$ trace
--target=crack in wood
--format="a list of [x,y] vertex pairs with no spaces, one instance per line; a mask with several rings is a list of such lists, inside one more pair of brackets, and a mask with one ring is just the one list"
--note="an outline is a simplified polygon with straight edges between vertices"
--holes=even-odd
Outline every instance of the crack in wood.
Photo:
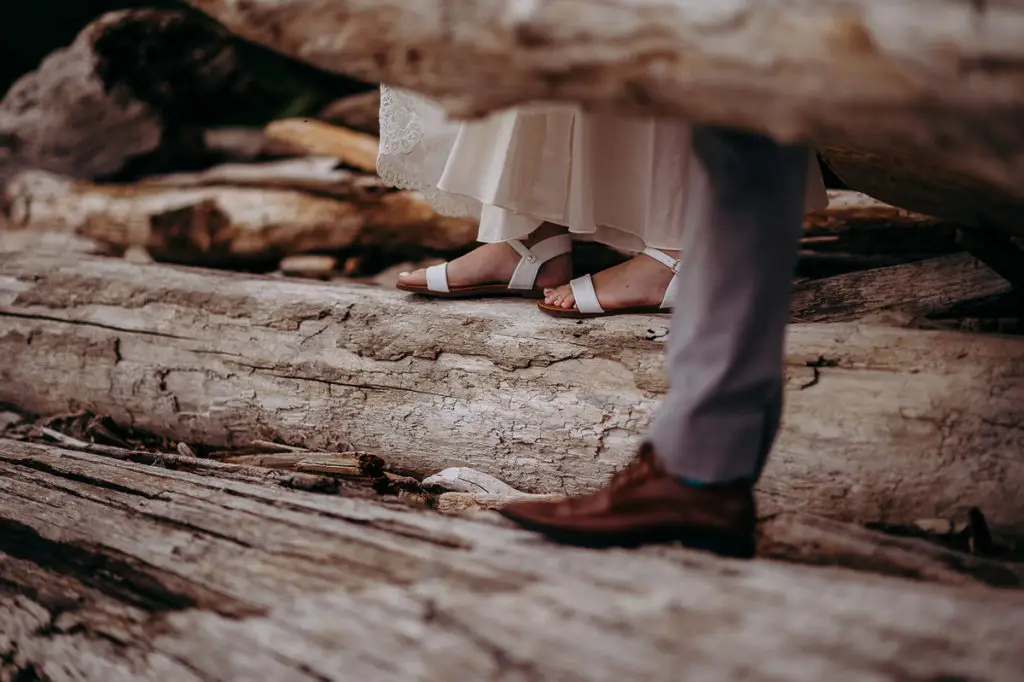
[[178,340],[189,340],[198,341],[198,339],[150,330],[138,329],[128,329],[91,321],[62,318],[38,314],[17,313],[10,311],[0,310],[0,318],[6,317],[15,319],[34,320],[101,329],[120,333]]
[[73,577],[90,587],[118,601],[152,613],[179,611],[199,607],[199,600],[187,589],[174,589],[160,579],[167,577],[151,574],[133,558],[119,554],[111,548],[80,547],[72,543],[54,541],[43,537],[32,527],[9,518],[0,518],[0,552],[16,558],[32,562],[44,570],[60,575]]

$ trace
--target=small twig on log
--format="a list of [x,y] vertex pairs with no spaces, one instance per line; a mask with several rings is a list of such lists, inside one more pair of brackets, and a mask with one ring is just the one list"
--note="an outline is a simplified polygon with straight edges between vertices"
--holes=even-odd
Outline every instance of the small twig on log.
[[264,448],[270,451],[276,452],[309,453],[308,449],[300,447],[269,441],[258,439],[251,440],[251,445],[254,447]]
[[361,453],[350,452],[338,453],[316,452],[297,449],[294,452],[278,453],[248,454],[224,457],[220,460],[227,463],[319,474],[355,478],[380,476],[383,472],[384,462],[378,457]]

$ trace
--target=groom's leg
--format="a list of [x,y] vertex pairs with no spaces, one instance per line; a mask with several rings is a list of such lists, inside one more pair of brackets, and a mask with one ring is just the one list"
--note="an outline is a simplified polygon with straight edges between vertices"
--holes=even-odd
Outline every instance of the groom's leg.
[[757,480],[771,447],[781,415],[785,325],[789,314],[791,283],[804,207],[808,162],[807,147],[780,145],[759,135],[699,126],[694,133],[694,149],[705,171],[708,191],[687,227],[679,286],[667,351],[670,391],[651,430],[650,440],[666,471],[691,483],[722,483]]
[[674,320],[667,351],[672,387],[645,445],[626,471],[597,492],[561,501],[512,503],[501,510],[507,518],[562,542],[595,546],[630,545],[668,540],[733,556],[753,556],[756,518],[752,490],[774,438],[781,410],[783,346],[792,274],[804,204],[808,154],[805,147],[780,146],[765,138],[731,131],[698,127],[693,143],[703,170],[686,201],[694,207],[684,234],[681,281],[674,303]]

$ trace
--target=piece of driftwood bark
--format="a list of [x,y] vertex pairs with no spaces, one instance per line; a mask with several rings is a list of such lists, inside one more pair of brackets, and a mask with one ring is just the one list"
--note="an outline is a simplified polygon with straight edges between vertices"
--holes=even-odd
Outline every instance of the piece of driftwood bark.
[[39,168],[88,180],[133,170],[166,169],[200,158],[205,152],[200,141],[194,145],[189,142],[207,126],[249,122],[262,123],[276,116],[310,114],[349,89],[350,80],[309,67],[240,40],[196,12],[138,9],[108,13],[87,26],[68,48],[55,51],[33,72],[25,75],[13,85],[0,102],[0,184],[20,170]]
[[923,316],[931,312],[938,312],[956,303],[1005,293],[1011,289],[1011,284],[969,254],[956,254],[911,263],[850,273],[801,283],[795,286],[791,311],[792,319],[805,322],[834,321],[850,321],[887,310]]
[[[594,488],[633,454],[666,387],[662,353],[670,319],[660,315],[568,324],[539,314],[523,301],[430,301],[370,287],[330,285],[43,254],[0,255],[0,400],[40,415],[87,409],[138,429],[206,445],[244,445],[259,437],[326,451],[353,450],[381,455],[394,470],[428,475],[449,466],[471,466],[527,492],[572,492]],[[807,324],[790,328],[785,425],[761,487],[765,510],[807,511],[845,520],[903,522],[958,513],[981,503],[996,527],[1021,528],[1024,481],[1024,347],[1023,339],[845,324]]]
[[498,478],[471,468],[461,467],[451,467],[425,478],[422,482],[423,487],[428,490],[435,489],[454,492],[469,493],[480,493],[505,497],[513,497],[523,493]]
[[267,137],[298,148],[310,155],[335,157],[350,166],[368,173],[375,173],[379,142],[375,136],[312,119],[284,119],[269,123],[264,130]]
[[[564,101],[617,112],[679,116],[696,122],[765,132],[785,141],[798,139],[841,147],[847,145],[951,171],[990,187],[1010,203],[1024,200],[1020,178],[1024,170],[1024,45],[1024,2],[974,3],[957,0],[925,0],[767,3],[756,1],[657,0],[653,2],[556,0],[509,5],[505,0],[423,0],[413,9],[377,0],[346,0],[333,3],[332,18],[309,19],[318,14],[319,0],[188,0],[236,33],[326,69],[342,71],[367,81],[391,83],[433,95],[455,116],[476,116],[527,102]],[[997,225],[1024,234],[1020,211],[1004,216]],[[839,173],[852,188],[863,189]]]
[[1012,592],[948,587],[767,561],[737,562],[676,548],[597,552],[552,546],[485,516],[466,519],[370,501],[296,491],[243,478],[160,468],[41,446],[0,440],[0,678],[186,681],[323,680],[601,680],[698,678],[808,681],[827,679],[959,679],[1016,682],[1024,669],[1024,601]]
[[235,169],[221,173],[237,180],[237,184],[204,185],[191,175],[181,180],[182,186],[174,186],[174,177],[141,185],[94,184],[38,171],[21,173],[6,183],[0,208],[9,225],[15,229],[62,230],[121,247],[141,244],[157,259],[188,263],[199,263],[275,259],[294,252],[372,246],[395,248],[414,246],[426,249],[450,250],[462,248],[474,242],[477,230],[475,221],[439,216],[418,193],[382,190],[376,181],[341,173],[287,172],[265,172],[269,185],[316,186],[322,194],[285,187],[260,187]]

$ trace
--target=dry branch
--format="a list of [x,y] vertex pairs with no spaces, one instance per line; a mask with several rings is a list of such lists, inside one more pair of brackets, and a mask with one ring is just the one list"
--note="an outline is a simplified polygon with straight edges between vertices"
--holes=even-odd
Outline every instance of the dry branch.
[[[1016,682],[1022,671],[1024,602],[1013,593],[951,588],[771,562],[734,562],[680,549],[596,552],[554,547],[489,519],[469,520],[355,499],[298,492],[241,478],[158,468],[42,446],[0,440],[0,679],[73,679],[248,682],[254,679],[342,681],[530,679],[602,682],[627,679],[678,679],[679,671],[704,679],[778,679],[818,682],[822,679],[963,679]],[[679,637],[692,629],[700,637]]]
[[[381,455],[392,467],[428,475],[449,466],[470,466],[530,492],[569,492],[596,487],[632,454],[665,388],[662,353],[669,319],[636,317],[572,325],[550,319],[521,302],[436,302],[368,287],[326,285],[39,254],[0,255],[0,399],[41,415],[83,409],[190,443],[239,446],[261,437],[325,451],[357,450]],[[790,333],[786,424],[761,488],[765,510],[807,511],[845,520],[904,522],[935,516],[952,517],[977,503],[997,526],[1021,528],[1024,475],[1024,339],[853,325],[795,325]]]

